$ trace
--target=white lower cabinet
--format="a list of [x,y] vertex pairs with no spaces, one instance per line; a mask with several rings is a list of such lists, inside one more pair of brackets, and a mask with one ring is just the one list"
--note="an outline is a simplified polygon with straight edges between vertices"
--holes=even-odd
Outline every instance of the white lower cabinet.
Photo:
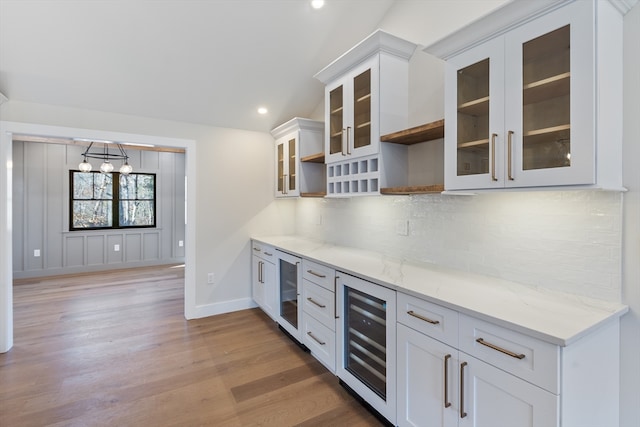
[[547,427],[559,425],[559,396],[551,393],[503,371],[493,366],[460,352],[458,363],[459,390],[458,403],[456,410],[458,418],[457,423],[447,424],[451,425],[481,427]]
[[545,427],[558,425],[559,413],[559,396],[538,387],[406,326],[399,323],[397,327],[398,351],[398,426],[428,426],[521,427]]
[[397,400],[397,425],[402,426],[431,426],[435,427],[457,425],[458,419],[458,365],[457,350],[443,343],[418,332],[402,324],[397,324],[397,331]]
[[253,255],[252,256],[252,297],[262,310],[275,320],[277,319],[277,310],[275,272],[275,252],[273,247],[256,242],[252,242]]
[[302,295],[303,317],[302,341],[309,349],[314,357],[334,374],[336,369],[336,339],[335,270],[326,266],[304,259],[302,260],[303,277]]
[[[286,311],[278,307],[278,282],[282,284],[279,299],[283,306],[295,302],[296,315],[288,316],[298,325],[289,333],[309,348],[313,356],[387,420],[397,426],[514,427],[598,427],[619,425],[619,319],[615,317],[594,327],[562,346],[545,340],[543,332],[491,321],[481,314],[476,317],[421,298],[335,270],[338,266],[327,265],[275,251],[273,247],[253,242],[253,296],[264,311],[281,322]],[[290,265],[291,274],[285,274],[283,261]]]

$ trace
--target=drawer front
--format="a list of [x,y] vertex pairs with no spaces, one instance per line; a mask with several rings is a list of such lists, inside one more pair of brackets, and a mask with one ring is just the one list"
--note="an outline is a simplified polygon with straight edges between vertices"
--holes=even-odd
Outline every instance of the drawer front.
[[494,324],[460,314],[460,350],[503,370],[556,394],[560,393],[559,380],[560,347]]
[[335,331],[331,330],[311,316],[305,313],[303,323],[303,342],[310,350],[313,356],[318,360],[333,373],[335,373],[336,361],[336,336]]
[[400,292],[397,292],[397,321],[415,330],[440,341],[457,348],[458,344],[458,313],[455,311]]
[[252,241],[252,252],[253,254],[271,262],[271,263],[275,263],[275,247],[261,243],[256,241]]
[[333,292],[335,287],[334,279],[335,277],[335,269],[304,259],[303,262],[303,278],[319,285]]
[[330,329],[334,331],[336,322],[335,317],[335,294],[322,287],[308,281],[309,280],[303,279],[302,299],[304,312],[309,314]]

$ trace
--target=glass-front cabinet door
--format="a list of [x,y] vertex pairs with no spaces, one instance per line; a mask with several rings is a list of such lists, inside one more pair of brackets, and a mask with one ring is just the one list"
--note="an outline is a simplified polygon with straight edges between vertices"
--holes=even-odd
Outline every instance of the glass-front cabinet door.
[[299,167],[298,156],[298,132],[294,133],[278,139],[276,142],[276,180],[275,184],[276,192],[276,197],[294,197],[299,195],[298,180],[298,171]]
[[376,85],[378,80],[378,58],[376,57],[355,68],[344,77],[326,86],[326,116],[329,122],[325,150],[327,157],[326,161],[329,163],[348,159],[349,157],[364,156],[377,153],[379,146],[379,126],[377,122],[378,114]]
[[446,129],[445,165],[445,187],[452,190],[504,187],[556,186],[595,183],[595,145],[593,118],[594,92],[592,30],[589,25],[589,6],[576,2],[462,53],[447,62],[446,99],[456,101],[447,103],[445,110],[446,122],[456,124]]
[[503,187],[503,163],[504,151],[503,147],[504,107],[504,60],[502,40],[492,40],[460,55],[447,63],[446,90],[447,99],[456,101],[445,104],[445,122],[456,124],[446,128],[445,163],[445,184],[448,189],[466,189]]
[[282,252],[276,251],[278,255],[277,274],[278,296],[279,313],[278,320],[279,325],[299,341],[301,340],[300,329],[301,331],[301,316],[300,293],[299,288],[302,284],[301,259],[292,255]]
[[594,76],[593,71],[593,30],[590,24],[592,10],[587,2],[577,2],[566,6],[531,23],[514,30],[510,36],[505,38],[506,65],[505,78],[505,107],[506,165],[505,186],[510,187],[586,184],[595,184]]

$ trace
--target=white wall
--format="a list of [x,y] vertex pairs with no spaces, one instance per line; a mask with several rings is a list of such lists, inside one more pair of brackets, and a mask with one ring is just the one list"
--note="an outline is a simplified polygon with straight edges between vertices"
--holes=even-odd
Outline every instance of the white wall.
[[[69,231],[69,170],[77,170],[85,146],[19,141],[13,140],[13,278],[21,278],[104,270],[111,269],[184,262],[185,247],[177,243],[185,240],[185,157],[184,153],[133,150],[127,149],[128,160],[135,172],[153,173],[156,177],[156,226],[152,228],[141,228],[110,230],[87,230]],[[92,160],[95,169],[101,161]],[[36,249],[40,252],[36,258],[33,253]],[[114,244],[119,246],[116,252]]]
[[[273,180],[264,178],[273,176],[273,138],[265,133],[211,127],[93,111],[10,101],[1,106],[2,120],[9,121],[160,136],[170,138],[183,138],[195,140],[197,148],[196,165],[196,229],[195,256],[186,261],[195,264],[195,282],[185,284],[194,291],[197,308],[195,317],[252,306],[250,297],[249,236],[253,234],[280,234],[293,232],[294,204],[274,200]],[[207,285],[207,272],[215,272],[216,284]]]
[[621,426],[630,427],[640,426],[640,215],[640,101],[640,51],[638,44],[640,40],[640,3],[625,16],[624,25],[624,114],[623,118],[624,152],[623,174],[624,184],[629,190],[624,196],[622,293],[623,303],[630,305],[630,312],[622,318],[621,331],[622,350],[621,355]]

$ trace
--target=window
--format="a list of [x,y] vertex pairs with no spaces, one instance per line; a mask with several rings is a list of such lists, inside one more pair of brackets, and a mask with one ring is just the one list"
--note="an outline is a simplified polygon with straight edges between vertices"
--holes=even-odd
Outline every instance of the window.
[[126,175],[118,173],[111,173],[70,171],[70,230],[121,228],[155,227],[155,218],[156,178],[155,174],[133,173]]

